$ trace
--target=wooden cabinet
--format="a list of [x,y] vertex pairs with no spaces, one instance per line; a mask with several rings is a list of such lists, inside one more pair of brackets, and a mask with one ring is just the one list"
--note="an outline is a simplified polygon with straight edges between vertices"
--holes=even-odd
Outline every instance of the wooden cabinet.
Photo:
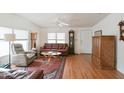
[[33,32],[31,34],[30,32],[31,40],[31,49],[34,48],[36,48],[36,43],[37,37],[37,33]]
[[115,36],[94,36],[92,40],[92,61],[95,66],[101,69],[115,69],[116,57],[116,44],[115,40],[116,42]]

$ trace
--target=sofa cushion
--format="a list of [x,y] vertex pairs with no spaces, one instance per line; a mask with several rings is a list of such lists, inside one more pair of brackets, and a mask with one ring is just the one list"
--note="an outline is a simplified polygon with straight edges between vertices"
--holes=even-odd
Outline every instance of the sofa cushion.
[[57,49],[65,49],[67,45],[65,44],[59,44],[59,48]]
[[68,44],[66,43],[60,43],[54,44],[56,43],[52,44],[54,43],[45,43],[44,47],[42,47],[40,48],[40,52],[47,51],[55,51],[53,50],[58,51],[64,52],[61,54],[63,55],[68,55]]
[[43,46],[47,49],[51,49],[51,44],[45,43],[45,46]]
[[52,44],[52,49],[58,49],[58,44]]
[[63,49],[63,44],[59,44],[59,48],[57,49]]
[[63,47],[64,50],[66,48],[66,44],[64,44]]
[[41,49],[41,51],[50,51],[52,49]]

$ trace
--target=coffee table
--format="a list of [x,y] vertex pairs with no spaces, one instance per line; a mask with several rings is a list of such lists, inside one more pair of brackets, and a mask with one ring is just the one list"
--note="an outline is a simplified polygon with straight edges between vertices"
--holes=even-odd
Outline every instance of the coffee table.
[[55,51],[43,51],[45,52],[41,52],[41,56],[42,55],[49,58],[48,59],[47,61],[50,62],[50,61],[52,57],[57,58],[55,57],[61,55],[61,52]]

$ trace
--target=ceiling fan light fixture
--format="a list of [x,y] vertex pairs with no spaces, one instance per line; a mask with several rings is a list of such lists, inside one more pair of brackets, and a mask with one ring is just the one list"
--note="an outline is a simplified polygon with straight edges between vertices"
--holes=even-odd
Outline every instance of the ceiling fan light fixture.
[[61,27],[65,27],[70,25],[69,24],[59,20],[57,20],[57,24]]

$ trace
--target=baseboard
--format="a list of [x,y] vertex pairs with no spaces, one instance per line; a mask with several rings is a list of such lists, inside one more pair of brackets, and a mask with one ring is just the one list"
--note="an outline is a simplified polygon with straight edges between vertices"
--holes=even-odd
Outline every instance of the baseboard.
[[79,54],[88,55],[92,55],[92,53],[81,53]]
[[124,74],[124,71],[120,70],[122,69],[116,68],[117,71],[123,74]]
[[75,53],[75,55],[79,55],[79,53]]
[[92,53],[76,53],[72,54],[68,54],[71,55],[81,55],[79,54],[88,55],[92,55]]

